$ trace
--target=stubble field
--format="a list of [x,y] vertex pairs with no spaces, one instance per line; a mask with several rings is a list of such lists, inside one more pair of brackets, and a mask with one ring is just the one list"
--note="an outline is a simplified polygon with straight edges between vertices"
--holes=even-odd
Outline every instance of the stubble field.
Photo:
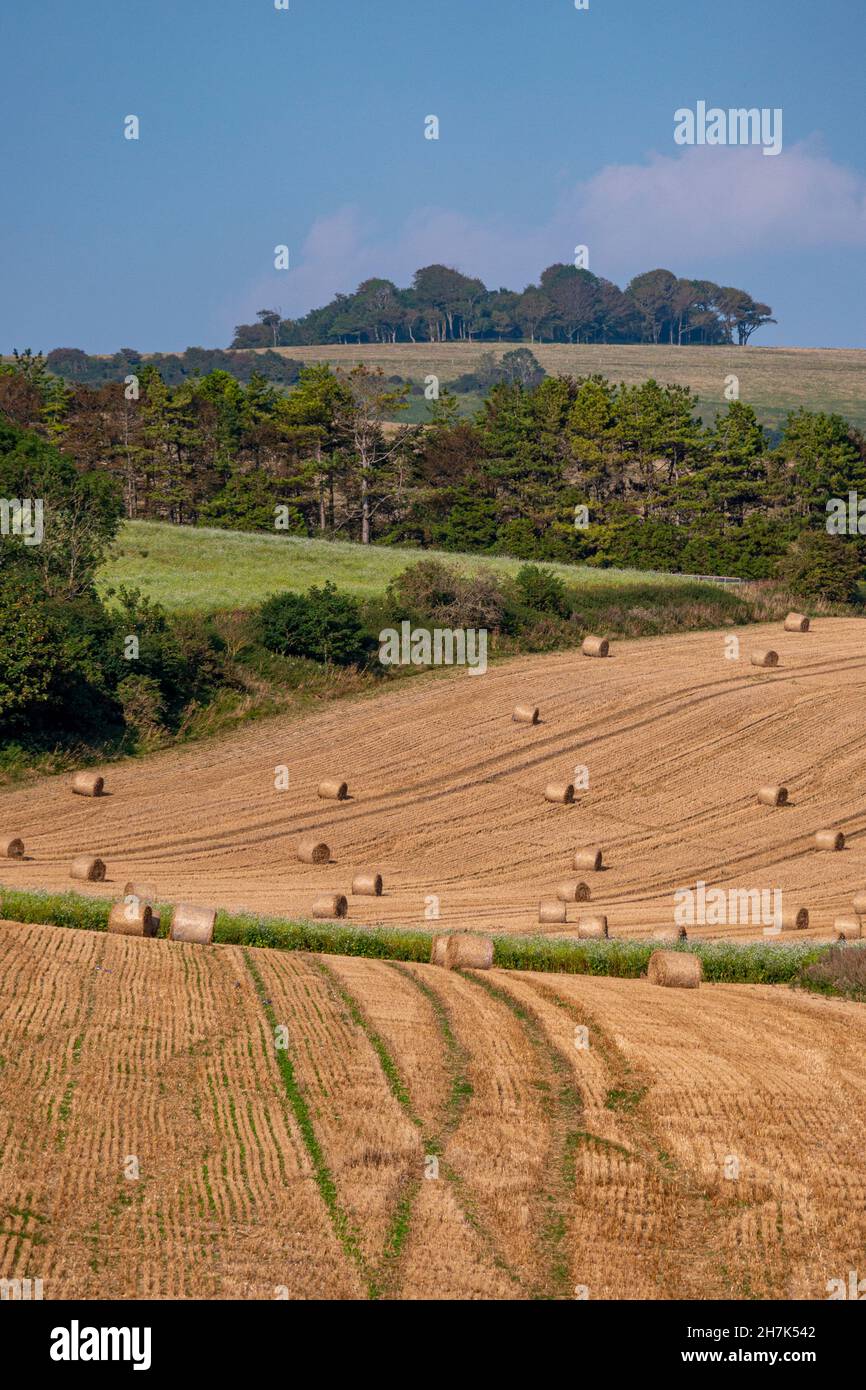
[[[4,861],[3,878],[10,887],[68,888],[71,859],[86,850],[106,860],[108,880],[83,891],[118,898],[128,878],[154,882],[161,898],[290,917],[306,916],[320,892],[348,892],[355,872],[371,868],[385,877],[382,898],[350,897],[349,921],[526,933],[538,926],[538,903],[569,875],[576,848],[602,844],[607,868],[589,876],[593,909],[607,913],[612,935],[641,936],[673,922],[675,890],[706,885],[782,893],[784,908],[807,907],[812,915],[808,935],[829,940],[835,915],[850,910],[853,892],[866,887],[866,826],[862,770],[865,741],[861,713],[866,695],[866,625],[858,619],[820,619],[806,635],[784,633],[779,625],[615,643],[609,660],[591,660],[574,651],[512,660],[481,675],[453,672],[372,698],[350,699],[303,718],[282,717],[247,727],[231,737],[109,767],[106,797],[92,800],[71,795],[67,778],[46,779],[0,798],[0,832],[24,837],[28,858]],[[583,767],[590,783],[570,807],[544,801],[546,784],[572,778]],[[325,866],[301,864],[295,856],[299,839],[313,833],[330,844],[334,861]],[[693,934],[761,939],[761,923],[698,927]],[[343,803],[319,800],[315,788],[326,777],[345,778],[352,795]],[[757,804],[756,791],[765,782],[787,785],[791,802],[776,809]],[[848,842],[840,854],[815,849],[814,832],[827,827],[843,830]],[[543,722],[534,727],[512,723],[511,711],[521,700],[540,705]],[[781,659],[775,671],[750,666],[749,652],[773,644]],[[725,643],[738,634],[741,659],[727,660]]]
[[860,1168],[866,1132],[866,1018],[861,1006],[759,986],[703,985],[700,991],[661,991],[643,981],[546,977],[499,971],[454,975],[429,967],[141,940],[0,922],[0,1279],[42,1278],[44,1298],[607,1299],[826,1298],[827,1283],[861,1264],[866,1227]]

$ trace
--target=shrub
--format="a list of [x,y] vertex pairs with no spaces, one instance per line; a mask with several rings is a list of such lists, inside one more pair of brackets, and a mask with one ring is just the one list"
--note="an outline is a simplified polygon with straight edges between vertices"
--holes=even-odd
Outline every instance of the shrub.
[[459,570],[440,561],[426,560],[410,566],[391,581],[388,588],[388,600],[398,608],[401,617],[417,617],[443,627],[456,628],[483,628],[500,632],[504,623],[506,600],[495,575],[487,571],[465,576]]
[[16,717],[25,718],[34,707],[50,702],[52,683],[59,661],[59,642],[56,630],[46,622],[46,617],[27,595],[3,585],[0,589],[0,729]]
[[816,596],[835,602],[855,602],[859,595],[858,584],[863,575],[863,567],[857,543],[838,536],[833,536],[822,530],[804,532],[793,544],[778,566],[777,573],[795,595],[805,598]]
[[805,968],[799,982],[806,988],[830,994],[844,994],[860,1000],[866,1000],[866,949],[858,945],[850,946],[832,946],[824,957]]
[[373,646],[372,638],[365,633],[358,604],[349,595],[341,594],[329,580],[322,588],[313,587],[305,594],[285,593],[272,596],[263,603],[259,611],[259,630],[265,648],[282,655],[302,656],[339,665],[360,664],[366,660]]
[[[130,676],[147,678],[159,688],[161,708],[160,720],[175,726],[189,702],[207,698],[223,680],[225,668],[224,643],[207,620],[195,617],[170,618],[163,608],[137,590],[121,588],[116,595],[117,605],[110,613],[111,632],[105,659],[114,689],[120,690]],[[128,661],[125,656],[126,640],[130,636],[138,637],[138,657]]]
[[148,675],[132,674],[124,679],[118,687],[117,693],[126,725],[137,734],[142,745],[151,747],[160,741],[164,733],[165,706],[159,684]]
[[521,600],[529,607],[538,612],[563,617],[567,616],[570,610],[568,596],[564,582],[553,572],[535,565],[524,565],[514,579],[515,588]]

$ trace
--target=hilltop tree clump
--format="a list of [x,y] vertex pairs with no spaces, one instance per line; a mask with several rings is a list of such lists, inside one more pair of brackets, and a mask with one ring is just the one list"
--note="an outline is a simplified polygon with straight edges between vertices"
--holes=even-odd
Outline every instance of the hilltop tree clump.
[[439,263],[416,270],[411,286],[402,289],[388,279],[367,279],[350,295],[339,293],[331,302],[296,320],[282,319],[276,310],[259,310],[256,323],[238,325],[231,346],[237,349],[361,343],[510,341],[592,343],[747,344],[758,328],[774,321],[771,308],[737,287],[721,287],[708,280],[680,279],[667,269],[655,269],[636,276],[624,290],[580,265],[554,264],[543,270],[537,285],[530,285],[521,293],[502,288],[491,292],[480,280]]

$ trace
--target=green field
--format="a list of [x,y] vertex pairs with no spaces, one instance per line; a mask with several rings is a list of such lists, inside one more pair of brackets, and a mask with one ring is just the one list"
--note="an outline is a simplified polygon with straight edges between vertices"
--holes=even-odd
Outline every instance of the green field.
[[[515,574],[525,562],[514,559],[326,541],[265,534],[252,534],[206,528],[178,527],[162,522],[126,522],[112,557],[99,573],[99,592],[118,586],[135,587],[174,612],[209,612],[253,607],[272,593],[289,590],[302,591],[329,580],[360,598],[382,594],[390,580],[409,564],[435,557],[469,572],[487,568],[500,575]],[[555,571],[568,581],[601,588],[636,582],[667,587],[684,582],[680,576],[545,563],[545,567]]]
[[[778,428],[789,411],[801,407],[838,413],[860,427],[866,427],[866,351],[855,349],[672,346],[666,345],[585,345],[452,342],[384,345],[291,347],[277,350],[285,355],[308,363],[325,361],[348,369],[359,361],[422,384],[427,373],[437,374],[444,385],[476,368],[483,353],[491,352],[497,359],[517,346],[528,346],[548,374],[577,376],[599,372],[615,383],[637,384],[653,376],[659,383],[689,385],[699,397],[698,413],[708,424],[725,405],[725,379],[732,373],[739,378],[740,399],[753,405],[762,423]],[[406,422],[424,418],[423,401],[415,398],[410,412],[401,418]]]

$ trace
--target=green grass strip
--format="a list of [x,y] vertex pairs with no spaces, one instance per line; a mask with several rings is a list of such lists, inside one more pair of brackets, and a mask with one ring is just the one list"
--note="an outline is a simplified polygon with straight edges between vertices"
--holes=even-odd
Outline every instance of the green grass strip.
[[[330,988],[346,1007],[353,1023],[362,1031],[375,1053],[390,1091],[411,1123],[418,1129],[423,1129],[423,1122],[414,1109],[408,1087],[390,1050],[367,1016],[359,1002],[323,961],[312,956],[310,963],[325,979]],[[399,1260],[408,1239],[414,1205],[420,1190],[421,1177],[419,1173],[403,1184],[388,1230],[378,1280],[380,1296],[392,1288]]]
[[314,958],[309,963],[321,973],[346,1007],[353,1022],[365,1035],[376,1055],[390,1090],[413,1125],[420,1129],[423,1125],[413,1106],[407,1085],[395,1060],[384,1041],[367,1017],[358,1001],[324,962]]
[[566,1217],[576,1176],[575,1152],[583,1132],[584,1106],[569,1061],[548,1035],[541,1018],[527,1005],[503,988],[478,973],[466,977],[511,1011],[522,1025],[539,1061],[542,1072],[548,1071],[554,1081],[555,1087],[547,1107],[552,1137],[559,1136],[559,1163],[552,1166],[542,1192],[547,1207],[546,1218],[538,1240],[547,1262],[547,1286],[537,1289],[534,1296],[539,1299],[564,1299],[571,1293],[570,1265],[566,1247],[567,1225]]
[[[276,1060],[290,1105],[313,1168],[316,1183],[331,1220],[337,1238],[346,1254],[357,1266],[367,1287],[369,1297],[374,1300],[380,1296],[380,1288],[363,1255],[357,1233],[339,1200],[335,1181],[326,1160],[313,1124],[309,1109],[302,1093],[287,1049],[275,1049]],[[272,1030],[276,1029],[278,1022],[273,1006],[267,1000],[267,992],[259,970],[246,951],[243,951],[244,960],[255,986],[264,1013]]]
[[[214,940],[223,944],[422,963],[429,961],[431,933],[409,928],[358,927],[340,923],[317,923],[218,911]],[[536,972],[636,978],[644,974],[657,942],[624,939],[592,941],[498,934],[494,938],[494,966]],[[712,983],[802,984],[805,968],[825,959],[831,946],[812,942],[689,942],[665,947],[694,953],[702,959],[704,979]],[[0,915],[8,920],[105,931],[111,904],[109,900],[79,895],[0,887]],[[171,906],[163,906],[161,935],[169,934]],[[854,944],[846,949],[865,949]]]

